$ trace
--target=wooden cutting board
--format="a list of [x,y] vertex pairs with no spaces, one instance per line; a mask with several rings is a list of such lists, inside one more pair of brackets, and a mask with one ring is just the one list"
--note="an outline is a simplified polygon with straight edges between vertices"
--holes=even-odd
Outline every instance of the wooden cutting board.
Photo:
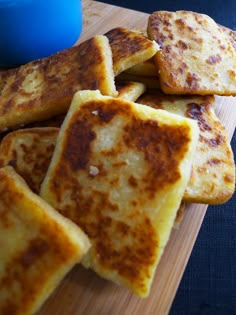
[[[84,269],[82,266],[78,265],[67,275],[58,288],[48,300],[37,314],[44,315],[95,315],[99,314],[104,315],[129,315],[133,314],[137,315],[150,314],[164,315],[168,313],[194,244],[207,208],[207,205],[194,204],[190,204],[187,209],[184,219],[179,229],[173,231],[170,240],[158,267],[149,297],[145,299],[141,299],[131,293],[127,290],[112,283],[98,277],[93,271]],[[82,35],[79,42],[83,41],[97,34],[102,34],[114,27],[121,26],[133,29],[137,29],[146,30],[148,15],[143,13],[92,1],[83,0],[84,14],[84,27]],[[217,97],[217,113],[226,127],[230,140],[234,131],[236,123],[236,98],[230,97]]]

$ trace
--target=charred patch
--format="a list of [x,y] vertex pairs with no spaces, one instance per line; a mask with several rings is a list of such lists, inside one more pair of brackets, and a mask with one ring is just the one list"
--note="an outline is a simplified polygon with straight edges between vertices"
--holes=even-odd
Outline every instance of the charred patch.
[[85,169],[89,160],[90,154],[90,149],[91,143],[96,137],[96,135],[92,129],[91,123],[82,119],[78,118],[72,122],[70,127],[67,131],[67,142],[65,146],[65,149],[63,153],[64,158],[71,166],[72,170],[76,171],[81,169]]
[[116,51],[116,54],[113,54],[113,62],[116,62],[116,55],[119,60],[124,57],[128,55],[129,56],[136,53],[141,50],[145,49],[152,46],[152,42],[143,36],[126,30],[126,29],[119,27],[114,29],[113,29],[106,33],[105,36],[107,36],[113,52]]
[[142,152],[147,163],[148,169],[145,176],[142,180],[146,183],[146,190],[149,191],[150,197],[155,194],[157,187],[164,187],[177,181],[180,177],[180,173],[178,167],[178,162],[184,155],[187,149],[188,144],[190,140],[188,134],[189,130],[187,126],[177,127],[175,126],[159,125],[157,121],[150,120],[144,121],[136,119],[125,127],[124,140],[127,146]]
[[99,108],[98,111],[98,115],[101,120],[105,122],[109,122],[114,117],[117,112],[117,109],[111,109],[107,108],[104,110],[103,108]]

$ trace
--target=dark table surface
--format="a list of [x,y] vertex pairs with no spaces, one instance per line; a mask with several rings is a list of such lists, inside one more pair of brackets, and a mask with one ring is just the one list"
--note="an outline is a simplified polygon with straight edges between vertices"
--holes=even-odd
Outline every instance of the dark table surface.
[[[236,315],[236,193],[231,200],[225,204],[220,206],[209,206],[189,261],[170,311],[170,315]],[[147,0],[143,1],[127,0],[104,0],[103,2],[149,13],[159,10],[167,10],[171,11],[180,10],[189,10],[207,14],[213,18],[216,22],[236,30],[236,0],[216,0],[212,1],[202,0],[177,1],[163,0],[155,1]],[[236,157],[236,134],[235,132],[231,143]]]

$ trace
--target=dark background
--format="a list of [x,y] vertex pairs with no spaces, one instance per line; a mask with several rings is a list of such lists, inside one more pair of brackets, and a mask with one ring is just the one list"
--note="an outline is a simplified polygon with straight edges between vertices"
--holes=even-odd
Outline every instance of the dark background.
[[236,30],[236,0],[182,0],[178,1],[164,0],[146,0],[142,1],[128,0],[106,0],[104,1],[99,1],[136,10],[148,13],[152,13],[153,11],[162,10],[176,11],[177,10],[190,10],[195,12],[208,14],[210,16],[218,23],[222,24]]
[[[208,207],[207,213],[205,217],[189,261],[178,290],[169,315],[236,315],[236,197],[235,193],[233,197],[226,205]],[[215,0],[211,1],[205,0],[174,1],[164,0],[155,1],[147,0],[143,1],[107,0],[102,2],[150,13],[159,10],[167,10],[171,11],[180,10],[190,10],[207,14],[213,18],[216,22],[236,30],[236,0]],[[231,143],[236,157],[236,134],[235,133]],[[163,315],[161,314],[152,314],[155,315]]]

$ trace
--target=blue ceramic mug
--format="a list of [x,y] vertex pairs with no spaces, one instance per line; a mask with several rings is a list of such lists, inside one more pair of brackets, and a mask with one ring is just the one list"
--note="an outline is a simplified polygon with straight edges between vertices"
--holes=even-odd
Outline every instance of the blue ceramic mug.
[[71,46],[76,42],[80,35],[82,30],[82,7],[81,0],[0,0],[0,66],[5,67],[16,66],[37,59],[44,57]]

